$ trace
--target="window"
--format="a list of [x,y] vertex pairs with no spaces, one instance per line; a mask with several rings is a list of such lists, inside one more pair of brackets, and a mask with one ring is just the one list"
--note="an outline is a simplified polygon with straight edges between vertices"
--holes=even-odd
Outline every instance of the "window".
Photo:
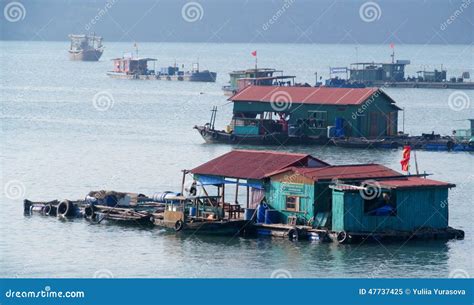
[[300,197],[296,196],[286,196],[286,202],[285,209],[291,211],[299,211],[299,209]]
[[328,128],[327,127],[327,112],[325,111],[309,111],[308,114],[308,124],[309,128],[316,129]]
[[371,216],[396,216],[397,214],[396,196],[395,193],[387,192],[383,192],[376,197],[372,199],[364,199],[364,214]]

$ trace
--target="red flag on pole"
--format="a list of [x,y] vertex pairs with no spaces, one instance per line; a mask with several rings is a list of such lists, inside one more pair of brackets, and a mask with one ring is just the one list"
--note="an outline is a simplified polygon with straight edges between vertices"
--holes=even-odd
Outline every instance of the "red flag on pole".
[[390,43],[390,48],[394,49],[395,46],[394,43]]
[[410,155],[411,151],[411,147],[407,145],[405,146],[404,146],[402,154],[402,160],[400,161],[402,169],[402,171],[404,171],[408,172],[409,168]]
[[257,51],[256,50],[252,52],[251,51],[251,55],[255,57],[257,56]]

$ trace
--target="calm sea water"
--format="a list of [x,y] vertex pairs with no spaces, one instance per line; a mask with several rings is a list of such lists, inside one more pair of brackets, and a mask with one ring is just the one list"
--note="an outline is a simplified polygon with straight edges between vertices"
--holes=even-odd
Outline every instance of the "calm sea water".
[[[420,170],[433,173],[433,178],[449,181],[458,185],[450,194],[450,225],[466,232],[466,239],[446,242],[428,242],[354,245],[346,246],[270,239],[212,238],[201,236],[179,236],[156,229],[145,229],[108,225],[92,225],[82,220],[62,221],[52,218],[22,216],[22,199],[43,200],[84,197],[89,190],[110,189],[150,194],[159,191],[180,189],[181,169],[191,168],[230,150],[227,145],[206,145],[192,127],[208,121],[212,105],[219,105],[217,126],[225,126],[232,110],[219,88],[228,81],[227,71],[253,66],[251,50],[258,49],[260,66],[279,68],[298,77],[296,81],[314,83],[314,71],[326,78],[329,66],[342,66],[354,61],[389,61],[389,46],[368,45],[358,46],[357,59],[354,45],[256,45],[234,44],[170,44],[144,43],[139,45],[139,55],[159,58],[157,67],[171,65],[176,61],[188,67],[199,58],[201,68],[217,71],[219,80],[213,84],[185,83],[158,81],[131,81],[110,79],[104,74],[113,67],[109,60],[133,49],[130,43],[106,43],[106,50],[100,63],[70,62],[67,57],[68,42],[1,42],[1,153],[2,189],[0,221],[0,277],[87,277],[112,275],[116,277],[270,277],[274,271],[299,277],[446,277],[450,274],[474,274],[472,255],[473,243],[473,204],[474,186],[472,153],[417,152]],[[414,134],[433,131],[447,133],[456,128],[468,128],[467,118],[473,118],[474,91],[466,91],[470,103],[469,108],[454,112],[448,105],[448,98],[454,90],[386,89],[405,111],[405,131]],[[407,72],[411,75],[424,66],[431,70],[443,63],[449,74],[459,75],[468,69],[474,77],[472,46],[409,45],[397,47],[397,57],[413,61]],[[334,164],[376,162],[398,170],[401,151],[347,150],[330,147],[274,147],[280,150],[308,153]],[[93,99],[97,96],[111,96],[113,101],[94,107]]]

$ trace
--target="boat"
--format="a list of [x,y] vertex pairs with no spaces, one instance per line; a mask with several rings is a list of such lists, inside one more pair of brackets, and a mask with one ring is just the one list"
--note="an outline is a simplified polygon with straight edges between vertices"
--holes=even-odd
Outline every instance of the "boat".
[[217,72],[212,72],[208,70],[199,70],[199,63],[194,63],[191,71],[181,71],[177,65],[161,68],[159,72],[155,75],[158,80],[182,81],[201,82],[216,82]]
[[[114,65],[114,70],[106,73],[110,78],[128,79],[155,80],[182,81],[199,82],[215,82],[217,76],[216,72],[211,72],[208,70],[199,70],[199,64],[193,64],[193,69],[190,71],[181,71],[177,66],[161,68],[160,71],[156,71],[156,63],[157,59],[153,58],[123,57],[113,59]],[[153,64],[153,68],[150,67],[151,63]]]
[[224,95],[230,96],[249,85],[270,86],[280,86],[285,85],[290,86],[295,85],[294,80],[295,76],[284,75],[282,70],[278,70],[271,68],[258,68],[256,67],[252,69],[238,70],[230,72],[229,75],[230,77],[229,84],[222,87],[223,92],[224,90]]
[[[338,67],[330,69],[330,77],[326,82],[326,86],[343,87],[355,87],[359,86],[376,87],[407,88],[453,89],[474,89],[474,83],[471,79],[468,71],[463,72],[460,76],[453,76],[448,79],[447,70],[441,65],[440,69],[427,70],[425,69],[417,71],[415,76],[406,76],[405,69],[407,65],[411,64],[411,60],[395,60],[395,52],[393,51],[391,55],[391,62],[359,62],[353,63],[348,67]],[[346,78],[333,77],[333,70],[336,74],[341,73],[346,73]]]
[[174,197],[168,197],[166,207],[162,217],[155,220],[155,225],[167,229],[177,232],[212,235],[231,236],[237,236],[244,233],[249,221],[240,218],[240,206],[236,209],[232,210],[230,205],[220,203],[222,198],[221,196],[176,196]]
[[69,52],[69,56],[70,60],[79,61],[98,61],[103,53],[102,37],[94,35],[78,35],[70,34],[69,37],[71,42]]

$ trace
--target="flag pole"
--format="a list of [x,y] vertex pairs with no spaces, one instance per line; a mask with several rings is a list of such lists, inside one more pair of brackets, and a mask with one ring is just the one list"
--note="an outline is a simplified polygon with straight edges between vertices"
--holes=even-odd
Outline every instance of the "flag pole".
[[417,160],[416,152],[417,151],[413,150],[414,154],[415,164],[416,174],[419,175],[419,172]]

